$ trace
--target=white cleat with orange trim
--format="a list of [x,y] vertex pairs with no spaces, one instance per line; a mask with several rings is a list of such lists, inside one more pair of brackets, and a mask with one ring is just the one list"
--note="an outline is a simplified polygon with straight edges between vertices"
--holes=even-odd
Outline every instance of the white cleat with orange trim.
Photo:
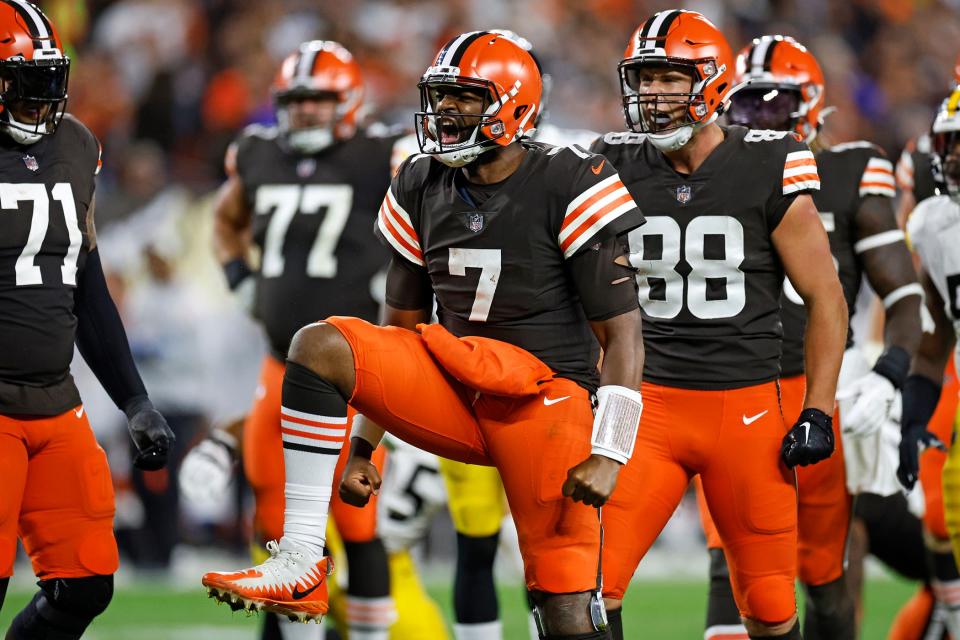
[[271,556],[263,563],[245,570],[233,572],[209,572],[202,577],[202,584],[207,587],[209,597],[228,604],[234,610],[258,611],[262,610],[284,615],[293,620],[319,622],[328,610],[328,597],[327,578],[333,571],[333,560],[326,556],[318,557],[303,546],[283,538],[279,541],[269,541],[266,546]]

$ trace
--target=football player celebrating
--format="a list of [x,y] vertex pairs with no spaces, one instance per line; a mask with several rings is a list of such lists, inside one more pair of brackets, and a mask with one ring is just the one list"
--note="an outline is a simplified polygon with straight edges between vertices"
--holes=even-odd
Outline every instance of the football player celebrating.
[[[960,86],[942,104],[932,127],[931,141],[942,182],[941,194],[927,199],[919,204],[907,220],[907,231],[911,244],[921,263],[920,278],[926,293],[927,307],[934,320],[935,330],[925,335],[914,360],[903,391],[902,434],[898,477],[905,487],[912,488],[919,476],[919,453],[928,447],[944,448],[943,442],[928,427],[940,400],[944,369],[960,335],[960,253],[956,250],[960,236]],[[960,580],[955,563],[934,562],[932,587],[934,595],[947,611],[947,629],[952,637],[960,637]],[[956,463],[957,448],[953,446],[947,466],[943,469],[943,494],[945,506],[949,507],[960,491],[960,466]],[[957,523],[951,516],[955,512],[948,508],[946,525],[953,537],[958,530]]]
[[0,206],[7,211],[0,219],[0,418],[0,468],[4,469],[0,505],[0,607],[13,569],[18,535],[31,560],[41,589],[11,623],[7,639],[79,639],[92,620],[106,609],[112,597],[118,553],[113,533],[114,499],[107,458],[95,439],[70,371],[74,342],[114,403],[124,412],[138,453],[134,463],[143,470],[163,468],[175,436],[151,403],[133,361],[120,317],[108,292],[96,244],[94,224],[94,177],[100,169],[100,146],[92,132],[65,112],[69,61],[49,19],[34,5],[21,0],[0,1],[0,28],[6,35],[0,46]]
[[[626,120],[632,132],[608,134],[593,146],[619,168],[625,184],[649,214],[647,224],[630,234],[631,263],[638,268],[646,357],[643,388],[645,410],[633,458],[625,466],[616,492],[604,509],[604,591],[617,626],[620,602],[637,565],[675,509],[693,476],[699,474],[729,562],[735,600],[750,637],[800,638],[793,587],[796,573],[797,501],[792,469],[828,458],[835,448],[832,421],[836,383],[847,333],[844,295],[830,253],[829,242],[810,194],[821,186],[812,152],[789,131],[760,131],[716,124],[732,88],[734,56],[721,32],[699,13],[674,9],[652,15],[632,36],[619,67]],[[785,270],[806,305],[809,319],[806,332],[806,396],[793,428],[785,426],[778,398],[780,343],[779,303]]]
[[[813,54],[790,37],[762,36],[743,49],[737,57],[737,75],[728,115],[730,123],[757,129],[794,132],[809,143],[815,155],[822,188],[812,195],[828,237],[851,316],[854,311],[863,273],[885,304],[885,352],[870,369],[849,334],[840,381],[843,452],[814,466],[798,468],[798,569],[807,597],[804,637],[852,640],[856,634],[854,607],[844,577],[846,538],[850,527],[851,501],[847,493],[900,494],[893,477],[897,460],[879,455],[885,437],[880,428],[890,422],[890,409],[906,378],[910,360],[921,338],[919,309],[922,295],[903,236],[897,225],[891,200],[896,196],[892,166],[879,148],[862,141],[828,147],[819,135],[825,98],[823,74]],[[783,329],[780,390],[783,415],[789,422],[802,412],[804,393],[804,332],[807,317],[802,301],[787,280],[781,302]],[[746,638],[731,593],[722,545],[707,509],[701,509],[711,555],[711,587],[705,639],[722,633]],[[834,420],[835,438],[840,436],[838,420]]]
[[[604,638],[606,625],[598,590],[600,524],[595,509],[612,494],[621,465],[629,459],[642,405],[638,392],[642,355],[639,315],[632,272],[626,265],[625,233],[643,223],[643,216],[605,158],[572,148],[549,147],[521,140],[540,109],[541,79],[533,58],[508,38],[482,31],[459,35],[442,48],[419,84],[423,109],[415,117],[422,153],[403,162],[378,214],[377,233],[394,252],[388,274],[386,326],[380,328],[355,318],[334,317],[299,330],[291,345],[283,388],[283,406],[325,437],[323,451],[284,451],[287,470],[304,468],[306,480],[329,491],[334,469],[332,452],[344,446],[347,403],[368,419],[354,426],[350,458],[339,491],[358,505],[379,491],[379,474],[369,458],[384,428],[421,449],[455,460],[498,467],[519,532],[528,589],[541,621],[544,638]],[[292,554],[288,546],[261,566],[231,574],[208,574],[203,580],[228,597],[240,597],[286,613],[323,612],[327,561],[322,556],[322,528],[302,526],[307,517],[324,518],[327,506],[315,501],[308,514],[285,520],[284,540],[292,536],[309,555]],[[597,373],[598,345],[608,353],[602,376]],[[439,324],[428,324],[433,296],[437,297]],[[599,408],[593,417],[589,394],[598,387]],[[293,588],[317,593],[297,601],[290,596]]]
[[[325,449],[324,429],[312,428],[299,414],[280,409],[285,357],[293,335],[301,326],[338,312],[375,321],[380,307],[372,292],[373,280],[389,261],[389,252],[368,239],[383,192],[389,183],[391,157],[399,134],[379,138],[357,128],[363,101],[363,84],[359,65],[346,49],[333,41],[309,41],[283,61],[272,88],[278,123],[276,128],[249,127],[228,151],[225,163],[228,177],[219,194],[215,211],[215,248],[231,289],[241,296],[253,296],[253,315],[264,324],[271,352],[265,357],[255,401],[242,433],[244,471],[255,495],[255,534],[260,543],[281,539],[285,519],[292,524],[315,500],[329,500],[329,490],[316,490],[310,482],[301,483],[293,468],[283,465],[284,451],[311,452]],[[351,570],[347,591],[346,619],[353,639],[385,638],[395,617],[390,591],[386,552],[376,533],[376,508],[356,509],[334,497],[332,509]],[[221,459],[233,444],[222,431],[204,445],[213,452],[219,442]],[[275,554],[288,547],[294,553],[298,548],[294,538],[266,545]],[[251,241],[262,253],[257,272],[247,263]],[[325,519],[298,525],[307,529],[316,524],[323,539]],[[384,453],[381,448],[374,459],[381,465]],[[339,428],[349,430],[349,419]]]

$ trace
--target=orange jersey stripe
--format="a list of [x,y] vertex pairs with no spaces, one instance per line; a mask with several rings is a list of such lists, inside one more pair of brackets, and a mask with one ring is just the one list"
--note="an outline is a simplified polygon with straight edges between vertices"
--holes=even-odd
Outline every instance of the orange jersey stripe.
[[817,173],[809,173],[805,174],[801,174],[787,178],[783,179],[783,186],[787,186],[793,184],[801,182],[812,181],[819,181],[819,177]]
[[394,222],[389,215],[384,214],[385,209],[381,208],[381,218],[383,221],[385,226],[392,237],[397,243],[401,245],[421,261],[423,260],[423,255],[421,250],[412,245],[403,238],[397,230]]
[[561,250],[564,251],[587,231],[599,220],[604,216],[627,202],[632,202],[632,197],[628,192],[622,196],[613,200],[582,223],[576,232],[575,230],[561,245]]
[[281,414],[281,419],[287,421],[304,425],[309,426],[336,429],[345,429],[347,425],[344,423],[328,423],[290,416],[285,414]]
[[391,214],[390,218],[396,221],[397,225],[401,227],[411,238],[418,239],[418,235],[414,229],[408,224],[406,222],[396,209],[391,204],[389,195],[384,199],[384,203]]
[[785,163],[784,168],[785,170],[794,168],[802,166],[809,166],[816,169],[816,164],[815,160],[808,158],[801,158],[803,159],[792,160]]
[[583,202],[573,211],[566,215],[561,227],[561,232],[565,230],[577,217],[592,205],[604,197],[617,190],[624,187],[623,183],[617,180],[595,194]]

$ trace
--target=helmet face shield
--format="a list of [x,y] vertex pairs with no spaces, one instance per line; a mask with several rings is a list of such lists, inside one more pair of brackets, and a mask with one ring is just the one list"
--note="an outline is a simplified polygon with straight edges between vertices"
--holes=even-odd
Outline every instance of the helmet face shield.
[[[431,154],[442,154],[484,145],[503,133],[504,128],[497,115],[501,107],[501,99],[493,83],[479,79],[459,77],[455,79],[432,80],[428,78],[419,83],[421,98],[421,110],[415,114],[415,127],[421,152]],[[455,104],[457,109],[449,108]]]
[[65,112],[70,60],[65,57],[36,61],[14,60],[0,61],[0,102],[7,113],[7,126],[21,131],[31,136],[52,134],[58,126]]
[[765,129],[781,131],[789,131],[793,130],[800,115],[800,107],[802,100],[799,88],[771,86],[749,86],[735,92],[732,97],[728,113],[730,123],[756,129]]
[[651,134],[664,133],[695,124],[705,118],[708,111],[701,92],[695,89],[700,77],[695,62],[648,57],[643,60],[627,60],[619,65],[623,108],[627,124],[633,131]]

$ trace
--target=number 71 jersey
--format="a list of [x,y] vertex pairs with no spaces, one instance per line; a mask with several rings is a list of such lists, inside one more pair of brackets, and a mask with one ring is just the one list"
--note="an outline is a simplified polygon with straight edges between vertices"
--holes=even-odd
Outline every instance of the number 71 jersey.
[[[100,146],[93,134],[71,115],[66,115],[55,133],[30,146],[14,146],[8,142],[0,148],[0,414],[18,412],[53,416],[79,404],[79,395],[69,375],[77,322],[74,312],[74,292],[89,249],[87,212],[94,195],[94,178],[100,163]],[[14,392],[8,385],[18,387],[21,392]]]
[[677,174],[664,156],[640,134],[611,132],[595,143],[592,149],[607,156],[620,172],[622,179],[637,201],[643,203],[648,223],[630,234],[631,263],[637,268],[646,356],[644,378],[663,385],[691,389],[726,389],[746,387],[778,378],[781,343],[780,300],[784,271],[770,236],[797,195],[820,187],[815,160],[809,149],[786,132],[762,131],[733,126],[723,128],[725,139],[692,175]]

